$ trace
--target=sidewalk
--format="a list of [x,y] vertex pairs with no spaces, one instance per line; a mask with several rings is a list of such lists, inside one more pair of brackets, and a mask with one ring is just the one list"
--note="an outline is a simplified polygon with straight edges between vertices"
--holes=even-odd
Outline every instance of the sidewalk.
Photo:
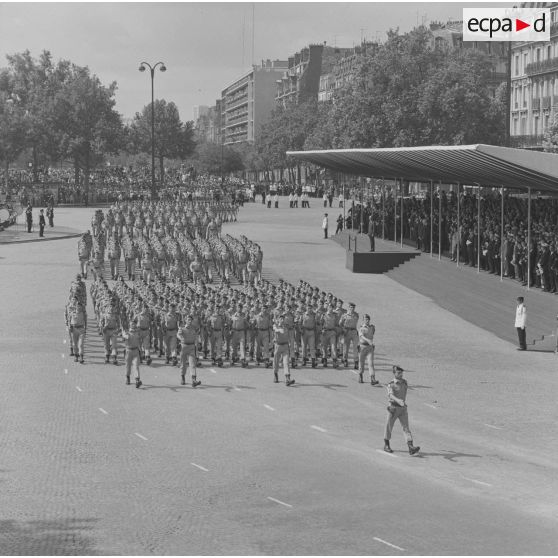
[[81,231],[68,227],[56,226],[52,227],[46,226],[43,238],[39,237],[38,227],[34,228],[32,232],[28,234],[26,225],[14,225],[0,232],[0,244],[39,242],[77,237],[81,235]]

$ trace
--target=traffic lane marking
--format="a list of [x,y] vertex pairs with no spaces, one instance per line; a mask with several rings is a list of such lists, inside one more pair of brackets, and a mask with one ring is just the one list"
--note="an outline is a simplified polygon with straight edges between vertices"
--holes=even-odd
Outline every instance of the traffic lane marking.
[[462,477],[463,479],[474,483],[477,484],[482,485],[480,486],[492,487],[492,484],[487,483],[483,481],[478,481],[480,480],[473,479],[463,476]]
[[99,408],[99,411],[104,414],[106,415],[110,414],[107,411],[102,408]]
[[398,457],[398,456],[393,453],[390,453],[383,450],[377,449],[376,448],[376,452],[377,452],[383,455],[388,456],[393,458]]
[[215,369],[211,368],[209,369],[212,373],[216,374],[217,373]]
[[378,537],[373,537],[373,539],[388,546],[401,551],[405,551],[406,550],[398,546],[388,542]]
[[64,369],[64,373],[67,374],[68,374],[68,369]]
[[484,424],[484,426],[494,429],[501,430],[503,429],[503,427],[499,427],[494,425],[488,424]]
[[292,508],[293,506],[289,504],[279,500],[272,497],[267,497],[268,500],[272,501],[288,508]]
[[145,441],[148,441],[148,439],[141,434],[139,433],[135,433],[136,436]]
[[316,425],[311,425],[310,428],[311,428],[318,431],[323,433],[327,433],[327,430],[323,428]]
[[434,405],[426,403],[424,403],[424,405],[434,409],[436,409],[438,408]]
[[272,407],[266,404],[262,405],[267,409],[271,411],[275,411],[276,410]]
[[210,471],[206,468],[202,466],[195,463],[191,462],[191,465],[205,472],[209,472]]
[[77,391],[82,392],[82,389],[78,386],[76,386]]

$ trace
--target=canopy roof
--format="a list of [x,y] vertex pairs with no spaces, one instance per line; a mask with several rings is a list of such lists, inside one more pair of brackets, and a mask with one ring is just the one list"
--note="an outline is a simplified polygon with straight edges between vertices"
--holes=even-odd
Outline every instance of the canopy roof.
[[432,180],[446,184],[459,183],[463,184],[524,189],[531,187],[535,190],[558,192],[558,156],[554,154],[481,144],[462,146],[435,146],[373,149],[355,149],[312,151],[288,151],[286,155],[343,173],[386,179],[400,178],[411,181],[428,182]]

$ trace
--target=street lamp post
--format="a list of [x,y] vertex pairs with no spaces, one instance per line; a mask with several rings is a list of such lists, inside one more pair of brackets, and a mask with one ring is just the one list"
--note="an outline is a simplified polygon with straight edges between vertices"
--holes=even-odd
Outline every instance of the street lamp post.
[[162,62],[158,62],[152,66],[144,61],[140,63],[139,70],[141,72],[145,71],[147,66],[150,70],[151,80],[151,140],[152,162],[152,181],[151,190],[152,198],[154,199],[156,195],[155,172],[155,128],[154,124],[155,120],[154,101],[154,80],[155,70],[160,64],[160,72],[166,72],[166,65]]

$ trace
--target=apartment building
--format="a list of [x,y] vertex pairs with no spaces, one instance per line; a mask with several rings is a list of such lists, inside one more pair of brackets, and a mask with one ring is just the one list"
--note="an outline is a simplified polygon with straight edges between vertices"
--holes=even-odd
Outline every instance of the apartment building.
[[227,145],[242,142],[253,142],[259,128],[269,117],[275,105],[276,80],[282,76],[287,67],[287,62],[278,60],[272,61],[268,59],[259,65],[254,65],[252,69],[229,85],[222,91],[221,100],[221,131],[223,143]]

